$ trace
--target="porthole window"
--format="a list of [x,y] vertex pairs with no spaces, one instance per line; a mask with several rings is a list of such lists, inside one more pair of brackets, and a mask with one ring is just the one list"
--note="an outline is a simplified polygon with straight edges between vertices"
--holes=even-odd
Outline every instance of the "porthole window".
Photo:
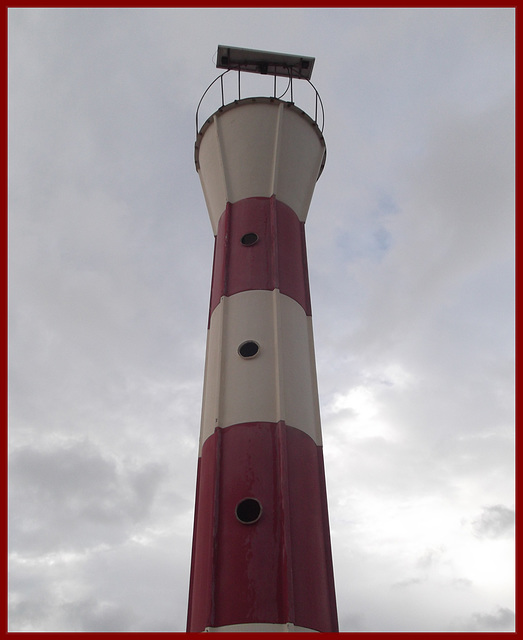
[[242,343],[238,348],[238,352],[240,356],[247,359],[255,357],[259,351],[259,345],[255,341],[249,340]]
[[246,234],[242,236],[241,241],[242,245],[247,246],[251,246],[255,244],[258,240],[259,238],[257,234],[252,232]]
[[260,502],[254,498],[245,498],[238,503],[235,510],[237,519],[243,524],[252,524],[256,522],[260,519],[262,512],[262,507]]

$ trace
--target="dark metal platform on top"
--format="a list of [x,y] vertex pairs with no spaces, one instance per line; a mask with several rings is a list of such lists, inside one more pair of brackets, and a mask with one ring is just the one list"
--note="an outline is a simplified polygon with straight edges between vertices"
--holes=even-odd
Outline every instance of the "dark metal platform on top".
[[244,71],[256,73],[310,80],[314,64],[315,58],[274,52],[218,45],[216,68]]

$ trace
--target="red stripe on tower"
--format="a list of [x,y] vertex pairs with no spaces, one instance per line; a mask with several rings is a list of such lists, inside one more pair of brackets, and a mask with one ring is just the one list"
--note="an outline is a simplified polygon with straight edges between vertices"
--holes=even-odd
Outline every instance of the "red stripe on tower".
[[[197,588],[192,590],[190,626],[192,631],[202,631],[207,627],[220,627],[237,623],[252,624],[269,622],[281,625],[290,622],[297,626],[325,632],[336,630],[335,605],[324,485],[322,451],[311,438],[299,430],[281,423],[240,424],[218,430],[205,442],[199,464],[199,481],[194,548],[199,550],[194,559],[192,578]],[[255,518],[258,514],[256,505],[245,505],[246,513],[236,518],[235,509],[245,499],[258,501],[261,506],[260,520],[244,524],[240,518]]]
[[338,630],[328,519],[304,227],[314,186],[325,159],[325,144],[317,123],[291,103],[274,98],[253,98],[224,105],[203,126],[196,143],[196,162],[216,238],[211,291],[200,438],[187,630],[191,632],[216,631],[311,631],[330,632]]
[[257,289],[264,290],[280,289],[280,292],[293,298],[303,307],[307,315],[311,315],[304,223],[300,221],[291,208],[273,198],[248,198],[233,204],[228,203],[224,214],[220,217],[216,239],[211,293],[210,314],[214,311],[222,296],[227,296],[244,291]]

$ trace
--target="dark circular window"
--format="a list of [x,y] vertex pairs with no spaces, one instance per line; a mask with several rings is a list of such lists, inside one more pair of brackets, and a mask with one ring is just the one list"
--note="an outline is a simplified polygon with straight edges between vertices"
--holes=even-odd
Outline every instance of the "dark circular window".
[[254,341],[251,340],[243,342],[239,347],[238,350],[239,355],[245,358],[251,358],[257,355],[259,349],[259,345]]
[[258,521],[262,513],[262,507],[260,502],[254,498],[245,498],[238,503],[236,507],[236,516],[239,521],[244,524],[252,524]]
[[246,234],[242,236],[241,241],[241,243],[245,246],[251,246],[255,244],[258,240],[259,239],[257,234],[252,232]]

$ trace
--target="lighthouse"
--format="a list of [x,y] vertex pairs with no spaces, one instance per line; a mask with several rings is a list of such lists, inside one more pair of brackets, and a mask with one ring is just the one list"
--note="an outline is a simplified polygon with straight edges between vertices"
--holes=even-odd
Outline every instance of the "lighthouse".
[[[321,101],[310,80],[315,58],[219,45],[215,66],[225,70],[211,85],[221,97],[221,105],[200,127],[197,114],[195,160],[215,239],[202,404],[187,626],[187,632],[338,632],[324,467],[304,226],[316,182],[325,164],[326,148],[320,125]],[[242,96],[242,77],[253,72],[274,78],[271,95]],[[293,101],[297,82],[307,86],[314,96],[312,113],[307,113]],[[234,77],[234,100],[226,102],[224,84]],[[277,82],[287,88],[278,98]]]

